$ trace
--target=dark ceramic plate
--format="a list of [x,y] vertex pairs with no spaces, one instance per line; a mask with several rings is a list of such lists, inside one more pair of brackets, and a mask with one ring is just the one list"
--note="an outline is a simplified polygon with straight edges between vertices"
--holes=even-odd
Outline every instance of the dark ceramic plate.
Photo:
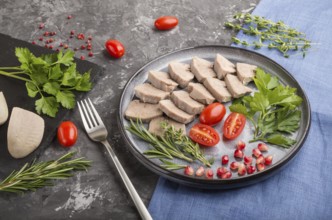
[[[309,101],[306,95],[298,83],[289,72],[272,60],[266,57],[254,52],[239,48],[223,46],[202,46],[176,51],[160,57],[147,64],[134,74],[125,87],[120,101],[119,118],[119,125],[123,135],[128,143],[129,149],[141,163],[154,172],[166,178],[179,183],[196,187],[205,188],[222,188],[222,189],[239,187],[255,183],[265,179],[279,171],[294,157],[301,148],[307,135],[310,125],[311,118]],[[298,94],[303,98],[303,102],[299,109],[303,112],[300,124],[300,129],[292,136],[298,141],[291,149],[286,149],[274,146],[269,146],[268,152],[264,155],[273,155],[273,162],[271,166],[267,166],[265,170],[249,175],[240,176],[235,172],[232,173],[232,178],[225,180],[218,179],[216,176],[212,179],[207,179],[204,177],[193,177],[184,175],[183,170],[174,171],[170,171],[161,167],[159,159],[149,159],[142,153],[146,150],[150,148],[149,144],[134,136],[125,129],[129,123],[124,117],[124,113],[129,103],[134,97],[134,90],[135,86],[143,83],[147,80],[149,70],[158,70],[167,72],[167,65],[172,61],[176,61],[185,63],[189,63],[194,56],[213,61],[218,52],[233,62],[243,62],[259,66],[269,73],[278,77],[283,84],[297,88]],[[251,123],[247,122],[244,130],[239,137],[232,141],[226,141],[222,140],[214,147],[205,149],[205,153],[208,157],[213,156],[217,159],[211,169],[216,173],[217,167],[221,166],[221,156],[225,154],[230,155],[230,160],[229,164],[234,161],[233,154],[237,140],[243,140],[247,145],[244,151],[245,155],[251,155],[252,149],[257,146],[257,142],[253,143],[247,143],[252,138],[252,130]],[[197,117],[193,122],[187,125],[187,131],[198,121]],[[191,164],[195,170],[201,165],[198,163]],[[219,132],[224,122],[215,127]],[[184,164],[181,160],[174,159],[174,162]],[[227,107],[228,112],[224,118],[230,113]],[[253,88],[254,84],[248,84]],[[228,107],[230,103],[224,104]]]

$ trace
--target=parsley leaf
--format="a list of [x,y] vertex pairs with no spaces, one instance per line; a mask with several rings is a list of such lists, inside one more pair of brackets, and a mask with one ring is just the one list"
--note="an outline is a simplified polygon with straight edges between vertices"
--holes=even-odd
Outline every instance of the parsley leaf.
[[270,75],[260,68],[257,68],[255,77],[254,78],[254,82],[258,90],[253,96],[248,95],[237,100],[229,107],[231,111],[240,113],[246,116],[253,124],[255,129],[254,134],[253,141],[263,141],[286,148],[291,147],[296,141],[287,136],[297,131],[299,128],[301,117],[301,111],[297,108],[302,102],[302,98],[296,94],[296,88],[282,85],[279,81],[277,77]]
[[68,109],[71,109],[75,107],[75,96],[74,91],[81,91],[85,92],[91,90],[92,86],[90,79],[90,71],[80,74],[77,70],[76,62],[74,64],[74,52],[69,50],[64,53],[61,51],[58,53],[42,55],[38,57],[34,56],[27,48],[16,48],[15,53],[21,65],[17,67],[3,67],[2,69],[9,71],[0,71],[0,75],[11,77],[25,81],[25,85],[27,90],[28,96],[34,98],[39,95],[39,99],[35,101],[36,112],[40,114],[42,113],[54,118],[60,107],[61,106]]

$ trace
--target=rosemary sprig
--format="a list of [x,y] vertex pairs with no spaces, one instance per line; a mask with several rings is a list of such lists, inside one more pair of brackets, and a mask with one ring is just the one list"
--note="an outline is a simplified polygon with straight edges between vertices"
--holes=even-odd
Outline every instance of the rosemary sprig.
[[188,165],[183,165],[174,163],[170,161],[164,159],[160,159],[160,161],[164,164],[161,164],[161,166],[167,169],[172,170],[176,170],[185,168]]
[[[131,120],[130,125],[126,129],[135,135],[139,137],[150,144],[154,148],[143,152],[150,158],[158,158],[162,161],[172,160],[175,157],[184,160],[188,162],[192,162],[195,160],[199,160],[205,165],[211,167],[211,162],[204,157],[203,153],[197,144],[193,143],[187,136],[183,135],[181,130],[176,131],[173,126],[169,126],[166,124],[162,125],[165,130],[165,134],[164,137],[158,137],[150,133],[145,127],[139,119],[136,123]],[[164,167],[168,167],[166,163]]]
[[31,164],[27,163],[18,171],[14,171],[4,180],[0,184],[0,191],[10,192],[17,193],[22,193],[30,190],[34,191],[39,188],[53,185],[51,180],[58,179],[67,179],[73,175],[71,171],[86,170],[90,165],[92,161],[85,160],[82,156],[81,158],[71,159],[76,152],[70,152],[59,158],[60,159],[44,162],[39,162],[33,161]]
[[235,22],[226,22],[225,27],[238,31],[243,31],[244,34],[252,36],[255,36],[259,39],[250,43],[246,41],[242,41],[234,36],[231,40],[236,44],[240,44],[244,46],[251,46],[257,49],[264,47],[271,49],[275,49],[281,52],[287,59],[290,55],[289,51],[301,51],[304,58],[306,53],[313,43],[307,39],[305,34],[296,30],[296,29],[290,27],[283,22],[282,21],[274,22],[263,17],[253,15],[246,13],[239,13],[234,16]]

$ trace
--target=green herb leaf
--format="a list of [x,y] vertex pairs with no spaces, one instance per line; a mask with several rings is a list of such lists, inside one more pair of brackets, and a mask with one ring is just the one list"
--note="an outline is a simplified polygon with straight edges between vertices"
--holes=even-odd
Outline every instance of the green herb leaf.
[[49,97],[41,97],[40,99],[36,100],[35,104],[37,113],[40,114],[42,111],[42,113],[47,115],[51,117],[55,117],[55,116],[58,111],[59,105],[55,98],[56,97],[51,96]]
[[57,64],[52,67],[51,68],[48,75],[48,79],[52,80],[56,80],[60,79],[63,75],[63,73],[61,69],[60,64]]
[[65,86],[75,86],[76,84],[76,64],[74,64],[70,66],[65,72],[62,79],[62,83],[61,84]]
[[28,96],[33,98],[37,95],[38,91],[38,88],[34,83],[30,82],[26,82],[26,87],[28,94]]
[[79,78],[79,79],[76,85],[75,84],[75,89],[78,91],[90,91],[92,87],[92,84],[90,80],[90,71],[85,73]]
[[292,145],[296,143],[296,141],[281,134],[273,134],[269,136],[266,139],[267,142],[273,144],[286,148],[288,148],[292,146]]
[[60,87],[59,83],[55,82],[48,82],[44,84],[43,87],[43,91],[47,93],[47,94],[54,95],[58,95],[56,94],[60,91]]
[[278,112],[277,115],[277,130],[283,132],[290,133],[295,132],[299,128],[301,116],[301,111],[297,110],[292,111],[287,108],[282,109],[284,110]]
[[58,61],[55,63],[66,65],[64,66],[69,66],[73,64],[73,62],[74,52],[70,50],[68,50],[64,53],[66,54],[62,54],[62,51],[59,52],[57,56]]
[[58,91],[56,95],[56,101],[60,103],[65,108],[69,109],[73,109],[75,106],[75,95],[70,91]]

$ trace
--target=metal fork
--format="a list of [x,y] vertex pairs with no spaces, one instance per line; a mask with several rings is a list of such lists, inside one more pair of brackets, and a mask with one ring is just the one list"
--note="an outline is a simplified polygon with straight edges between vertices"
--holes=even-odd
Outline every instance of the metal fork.
[[93,141],[100,142],[105,146],[121,177],[131,197],[137,208],[140,215],[144,220],[152,220],[151,216],[133,185],[130,180],[117,157],[114,152],[107,139],[108,132],[103,122],[95,108],[92,103],[90,99],[87,100],[82,100],[81,102],[77,102],[82,120],[86,131],[88,135]]

